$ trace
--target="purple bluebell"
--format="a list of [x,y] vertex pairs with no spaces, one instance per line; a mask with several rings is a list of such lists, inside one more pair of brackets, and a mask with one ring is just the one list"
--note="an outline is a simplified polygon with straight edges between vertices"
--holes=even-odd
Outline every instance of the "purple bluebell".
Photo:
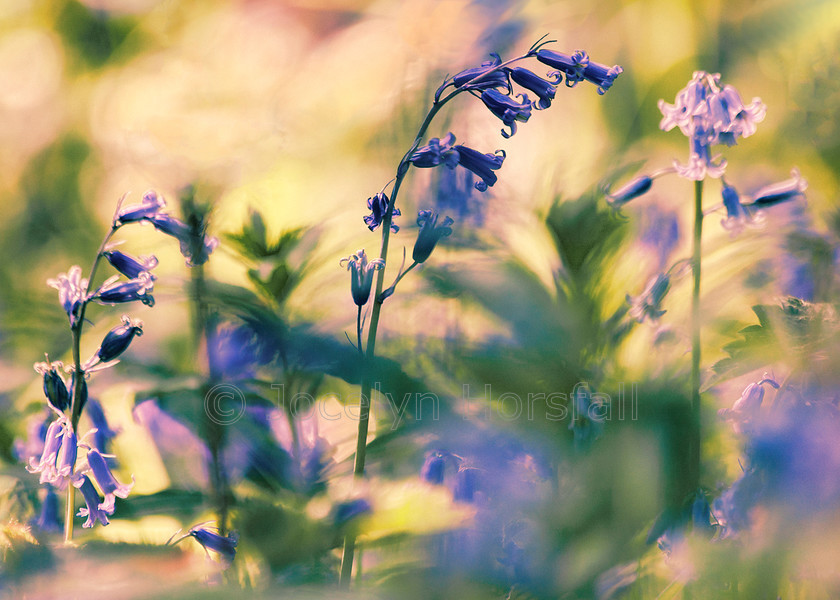
[[497,180],[497,176],[493,171],[500,169],[502,165],[506,155],[503,150],[498,150],[493,154],[483,154],[471,148],[461,145],[457,145],[453,148],[458,151],[459,161],[459,165],[467,169],[479,177],[482,181],[477,181],[474,186],[478,191],[485,191],[489,186],[493,186]]
[[472,467],[461,467],[456,474],[456,478],[453,493],[453,497],[456,502],[471,503],[476,500],[476,495],[479,490],[480,481],[479,473],[479,469]]
[[116,497],[127,498],[134,484],[123,484],[117,481],[111,472],[110,468],[101,453],[96,448],[91,448],[87,454],[87,463],[97,483],[105,498],[100,507],[109,514],[113,514],[115,499]]
[[341,266],[347,265],[347,269],[351,272],[351,292],[354,302],[357,306],[364,306],[367,302],[370,296],[374,271],[384,268],[385,264],[381,258],[374,259],[369,262],[364,249],[360,249],[357,253],[345,258],[340,261]]
[[81,475],[72,483],[76,488],[80,490],[87,506],[80,509],[76,516],[88,517],[83,526],[85,528],[92,528],[98,520],[104,527],[109,524],[108,513],[100,506],[100,497],[98,492],[89,478],[85,475]]
[[232,562],[235,557],[238,540],[237,536],[233,533],[227,536],[223,536],[207,527],[196,527],[191,529],[188,535],[192,537],[207,551],[212,551],[218,553],[224,560],[228,564]]
[[16,459],[29,465],[31,460],[35,459],[43,453],[46,437],[51,418],[54,416],[54,412],[46,408],[43,412],[30,418],[27,424],[27,437],[24,439],[16,439],[14,443],[13,449]]
[[59,451],[57,456],[55,476],[51,483],[60,490],[66,488],[66,480],[73,475],[78,451],[78,440],[76,435],[70,426],[65,426]]
[[653,178],[647,175],[642,175],[632,180],[614,192],[607,192],[606,195],[608,199],[607,201],[610,206],[617,209],[621,207],[628,202],[646,193],[652,188]]
[[42,531],[55,533],[62,531],[62,525],[59,519],[59,499],[52,486],[46,485],[46,493],[43,500],[40,513],[37,519],[33,520],[32,524]]
[[166,206],[165,200],[153,190],[149,190],[143,194],[141,204],[129,206],[120,210],[116,216],[115,223],[118,226],[128,223],[137,222],[150,219]]
[[481,93],[481,99],[490,111],[502,121],[505,126],[511,128],[509,133],[503,128],[501,132],[503,137],[508,138],[515,135],[517,128],[516,122],[527,122],[531,115],[532,102],[528,98],[527,94],[519,94],[520,102],[509,96],[501,93],[494,89],[488,89]]
[[426,453],[425,459],[421,469],[420,478],[427,482],[436,485],[443,485],[448,453],[435,450]]
[[148,219],[158,231],[176,238],[179,242],[181,254],[186,258],[188,266],[197,266],[205,263],[213,251],[219,244],[219,240],[213,236],[208,236],[202,231],[193,231],[189,226],[178,219],[168,214],[158,213]]
[[92,298],[103,304],[115,304],[139,301],[148,306],[154,306],[154,298],[152,294],[154,283],[149,273],[143,272],[138,277],[122,283],[118,283],[114,278],[107,280]]
[[437,223],[439,216],[437,212],[429,210],[422,210],[418,212],[417,223],[421,228],[414,246],[412,257],[415,262],[422,263],[426,261],[434,249],[441,238],[451,235],[451,226],[455,221],[447,216],[439,226]]
[[585,51],[577,50],[571,55],[543,48],[536,52],[536,56],[539,61],[548,66],[563,72],[566,76],[566,83],[567,87],[572,87],[585,79],[584,72],[590,61],[588,54]]
[[741,203],[740,196],[735,188],[724,181],[722,187],[722,199],[724,207],[727,212],[727,217],[721,221],[722,227],[730,232],[734,235],[743,230],[745,226],[758,227],[764,222],[764,215],[762,211],[748,209]]
[[121,319],[122,324],[111,329],[104,338],[96,355],[99,361],[107,363],[115,359],[123,353],[129,346],[135,336],[142,336],[143,332],[142,330],[143,324],[139,319],[133,320],[124,314]]
[[119,251],[105,251],[103,255],[113,267],[129,279],[134,279],[140,276],[141,273],[149,273],[152,280],[156,277],[150,274],[151,270],[158,265],[158,259],[154,256],[134,258]]
[[[367,200],[367,208],[372,211],[370,215],[364,217],[364,221],[370,230],[373,231],[381,225],[387,211],[389,203],[389,199],[384,192],[380,192]],[[392,215],[391,231],[396,232],[400,229],[393,221],[393,217],[401,216],[401,212],[398,208],[393,208]]]
[[339,528],[345,525],[354,519],[363,515],[368,514],[373,510],[370,504],[366,499],[358,498],[349,501],[341,502],[334,506],[332,513],[332,520],[335,527]]
[[764,378],[757,382],[751,383],[745,387],[739,399],[733,404],[732,409],[722,409],[717,412],[720,417],[731,422],[735,433],[741,433],[751,430],[753,423],[759,418],[759,411],[765,395],[764,384],[768,384],[775,389],[779,389],[779,384],[765,374]]
[[66,274],[62,273],[55,279],[51,279],[47,280],[47,285],[56,288],[59,293],[59,300],[62,306],[69,317],[71,326],[75,326],[82,303],[88,300],[88,280],[80,276],[82,272],[81,267],[74,265]]
[[95,429],[94,438],[94,445],[102,454],[108,454],[110,440],[117,436],[117,432],[110,427],[101,404],[97,399],[90,399],[86,404],[87,413]]
[[670,276],[666,273],[659,273],[649,280],[644,290],[639,296],[633,297],[627,294],[626,299],[631,306],[629,313],[630,317],[640,323],[647,319],[654,321],[658,320],[666,311],[661,309],[661,305],[670,287]]
[[515,67],[508,70],[512,80],[519,85],[529,90],[539,97],[539,101],[535,106],[536,109],[545,109],[550,106],[555,97],[556,91],[556,86],[562,82],[562,76],[560,72],[556,71],[550,74],[554,80],[548,80],[538,76],[530,70],[520,67]]
[[435,101],[437,102],[445,89],[451,86],[461,91],[468,90],[475,90],[480,91],[488,89],[503,88],[510,90],[510,84],[507,73],[500,66],[502,61],[499,55],[491,52],[492,60],[483,62],[481,66],[464,70],[452,77],[445,80],[435,93]]
[[54,481],[56,477],[56,463],[58,454],[61,447],[64,433],[66,419],[62,418],[57,419],[51,423],[47,429],[43,448],[40,459],[36,460],[36,457],[30,457],[29,464],[26,468],[31,473],[40,473],[40,483],[45,483]]
[[791,170],[791,178],[780,182],[762,187],[753,194],[752,200],[748,205],[759,207],[767,207],[787,201],[802,195],[807,187],[807,181],[803,179],[797,169]]
[[43,390],[50,405],[60,412],[65,411],[70,405],[71,397],[64,378],[60,371],[63,370],[63,363],[59,362],[41,362],[34,365],[35,371],[43,375]]
[[611,67],[590,61],[584,69],[583,75],[586,81],[590,82],[597,86],[598,94],[603,95],[609,90],[618,76],[623,72],[623,68],[619,65],[615,65]]
[[[410,157],[410,161],[414,166],[422,168],[429,168],[444,164],[453,170],[458,164],[459,160],[458,152],[453,147],[455,140],[455,136],[450,132],[443,138],[432,138],[428,144],[417,149]],[[384,205],[387,207],[387,197]],[[369,208],[371,208],[369,199]]]

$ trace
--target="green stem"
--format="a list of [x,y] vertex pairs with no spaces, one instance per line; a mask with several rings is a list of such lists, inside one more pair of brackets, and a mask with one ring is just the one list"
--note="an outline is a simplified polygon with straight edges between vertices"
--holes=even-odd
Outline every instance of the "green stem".
[[[369,426],[370,404],[374,366],[376,340],[382,305],[384,301],[382,294],[384,283],[393,214],[401,185],[411,165],[410,158],[419,145],[432,121],[441,108],[459,92],[457,90],[438,101],[434,102],[421,125],[411,146],[399,163],[390,201],[382,222],[382,238],[380,256],[386,267],[377,271],[373,304],[369,325],[367,343],[363,357],[360,402],[360,410],[354,466],[354,477],[361,478],[364,474],[368,430]],[[356,538],[354,534],[349,534],[345,537],[339,578],[340,587],[349,587],[351,579]]]
[[[81,363],[81,340],[86,310],[89,300],[83,300],[80,306],[76,322],[71,327],[72,339],[72,352],[74,364],[74,382],[70,410],[70,421],[72,430],[76,432],[83,407],[83,403],[81,399],[85,375]],[[65,516],[65,532],[64,539],[66,545],[72,543],[74,525],[75,501],[75,487],[71,484],[67,486]],[[92,288],[95,275],[106,245],[117,230],[118,225],[112,224],[111,228],[103,240],[98,249],[88,277],[88,291]]]
[[690,486],[689,493],[699,488],[700,472],[701,419],[700,402],[701,324],[700,311],[701,253],[702,224],[704,216],[702,208],[703,180],[695,181],[695,211],[692,262],[693,270],[693,285],[691,313],[692,360],[691,365],[691,429],[689,441],[689,480]]

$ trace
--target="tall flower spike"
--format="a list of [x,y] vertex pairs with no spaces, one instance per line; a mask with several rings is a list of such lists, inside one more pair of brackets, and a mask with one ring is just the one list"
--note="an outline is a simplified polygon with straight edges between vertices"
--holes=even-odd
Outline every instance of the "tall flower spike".
[[82,475],[73,482],[74,486],[81,491],[87,507],[81,508],[76,516],[88,517],[86,521],[83,525],[84,528],[92,528],[98,520],[104,527],[109,524],[108,513],[101,508],[99,494],[91,481],[86,475]]
[[62,273],[55,279],[51,279],[47,280],[47,285],[56,288],[59,293],[59,300],[70,320],[71,327],[75,326],[81,304],[88,299],[87,293],[88,285],[88,280],[81,277],[82,272],[81,267],[74,265],[66,274]]
[[156,277],[149,272],[158,265],[158,259],[154,256],[134,258],[118,251],[107,251],[102,254],[115,269],[130,279],[138,278],[141,273],[149,273],[152,280]]
[[514,135],[517,129],[516,122],[527,122],[531,115],[532,103],[528,98],[527,94],[520,94],[521,102],[518,102],[510,96],[501,93],[494,89],[487,89],[481,95],[481,99],[490,111],[502,121],[504,125],[510,128],[510,134],[503,128],[501,132],[503,137],[508,138]]
[[100,506],[101,509],[109,514],[113,514],[114,510],[115,497],[127,498],[134,484],[133,480],[131,485],[119,483],[114,477],[102,454],[97,449],[93,448],[87,452],[87,463],[98,485],[105,497],[104,501]]
[[439,216],[437,212],[429,210],[422,210],[418,212],[417,225],[422,226],[414,247],[412,257],[415,262],[422,263],[426,261],[441,238],[450,235],[452,231],[451,226],[455,221],[447,216],[444,220],[441,225],[436,224]]
[[489,186],[493,186],[497,180],[497,176],[493,171],[497,170],[501,168],[506,155],[504,150],[498,150],[493,154],[483,154],[471,148],[461,145],[457,145],[453,148],[458,152],[459,160],[459,165],[467,169],[479,177],[482,181],[477,181],[473,186],[480,191],[485,191]]
[[351,292],[354,302],[358,306],[362,306],[366,304],[369,298],[371,291],[374,271],[385,267],[385,262],[379,257],[368,262],[367,256],[363,248],[356,253],[339,261],[341,266],[347,265],[347,269],[351,272]]
[[[387,211],[389,203],[389,198],[384,192],[380,192],[367,200],[367,208],[372,211],[370,215],[364,217],[364,221],[371,231],[376,230],[382,223]],[[401,211],[395,207],[392,212],[392,218],[401,215]],[[392,221],[391,225],[391,229],[395,234],[400,228]]]
[[65,411],[70,405],[70,394],[63,376],[59,373],[63,368],[63,362],[41,362],[34,365],[35,371],[43,375],[43,389],[48,401],[52,407],[61,412]]

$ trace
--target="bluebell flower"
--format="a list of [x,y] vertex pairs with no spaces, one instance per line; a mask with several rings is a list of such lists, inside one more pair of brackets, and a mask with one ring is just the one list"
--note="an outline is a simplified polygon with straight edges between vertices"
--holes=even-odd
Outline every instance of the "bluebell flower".
[[75,326],[82,303],[88,300],[88,279],[80,277],[82,272],[81,267],[74,265],[66,274],[62,273],[55,279],[51,279],[47,280],[47,285],[56,288],[59,293],[59,300],[63,308],[69,317],[71,326]]
[[493,154],[483,154],[471,148],[461,145],[457,145],[453,148],[458,151],[459,161],[459,165],[467,169],[479,177],[481,181],[476,182],[474,186],[478,191],[486,191],[488,186],[493,186],[497,180],[497,176],[493,171],[500,169],[502,165],[506,155],[503,150],[498,150]]
[[677,171],[681,176],[694,180],[701,180],[706,176],[721,177],[726,165],[724,160],[717,161],[711,152],[711,146],[719,144],[734,145],[740,137],[748,137],[756,131],[756,123],[764,119],[766,109],[757,97],[750,105],[745,106],[734,87],[727,85],[720,88],[720,75],[696,70],[687,86],[677,94],[674,105],[661,100],[658,105],[663,115],[659,128],[667,132],[677,126],[690,141],[690,162],[684,166],[675,161]]
[[176,238],[179,242],[181,254],[187,259],[188,266],[197,266],[205,263],[213,251],[219,244],[219,240],[213,236],[208,236],[202,231],[194,231],[186,224],[176,218],[164,213],[157,213],[147,219],[158,231]]
[[[427,145],[420,147],[411,154],[410,161],[414,166],[422,168],[429,168],[444,164],[453,170],[459,163],[459,156],[457,151],[452,147],[456,137],[450,132],[443,139],[432,138]],[[385,198],[385,207],[387,207],[387,198]],[[371,208],[370,203],[369,199],[369,208]]]
[[453,492],[453,498],[456,502],[473,503],[476,499],[476,495],[479,491],[480,487],[480,480],[479,469],[465,466],[460,468],[456,474],[455,486]]
[[798,169],[791,170],[791,178],[780,182],[762,187],[754,193],[750,206],[765,207],[781,203],[802,195],[807,187],[807,181],[801,177]]
[[572,87],[585,79],[584,73],[586,68],[589,64],[590,60],[588,55],[585,51],[577,50],[571,55],[543,48],[536,52],[537,59],[544,64],[565,73],[567,87]]
[[129,346],[135,336],[142,336],[143,332],[142,330],[143,324],[139,319],[133,320],[124,314],[121,319],[122,324],[111,329],[104,338],[96,354],[95,358],[102,362],[106,363],[115,359],[123,353]]
[[100,489],[104,495],[104,501],[99,507],[109,514],[113,514],[115,501],[115,497],[127,498],[134,484],[133,479],[131,484],[123,484],[117,481],[111,472],[110,468],[101,453],[96,448],[90,448],[87,454],[87,463]]
[[379,257],[368,262],[367,256],[363,248],[356,253],[339,261],[341,266],[347,265],[347,269],[351,272],[351,292],[354,302],[357,306],[364,306],[368,301],[371,291],[374,271],[384,268],[385,262]]
[[102,254],[115,269],[130,279],[134,279],[140,276],[141,273],[149,273],[152,280],[156,277],[149,272],[158,265],[158,259],[154,256],[134,258],[118,251],[107,251]]
[[630,317],[641,323],[647,318],[653,321],[658,320],[666,311],[661,308],[661,304],[669,289],[670,285],[670,276],[666,273],[660,273],[649,280],[644,290],[639,296],[633,297],[627,294],[626,299],[631,306],[629,313]]
[[517,129],[516,122],[527,122],[531,115],[532,103],[528,98],[527,94],[519,94],[520,102],[509,96],[501,93],[494,89],[488,89],[481,93],[481,99],[490,111],[502,121],[504,125],[510,128],[510,133],[502,129],[502,136],[508,138],[515,134]]
[[52,486],[46,485],[46,493],[43,500],[40,513],[37,519],[33,520],[32,524],[42,531],[49,532],[60,532],[63,526],[59,520],[59,499]]
[[166,206],[165,200],[153,190],[149,190],[143,194],[141,204],[129,206],[120,210],[115,219],[115,225],[118,226],[128,223],[137,222],[150,219]]
[[435,102],[439,100],[444,90],[450,86],[454,86],[458,90],[475,90],[480,91],[489,89],[502,88],[510,90],[510,84],[507,74],[504,69],[497,68],[502,62],[500,56],[491,52],[492,60],[483,62],[481,66],[464,70],[452,77],[445,80],[435,93]]
[[95,429],[94,438],[94,445],[101,453],[106,454],[108,453],[109,442],[117,435],[117,431],[111,429],[104,412],[101,403],[95,399],[90,399],[86,406],[88,415]]
[[46,397],[51,406],[60,412],[65,411],[70,405],[71,396],[64,378],[60,372],[63,368],[63,362],[41,362],[34,365],[34,370],[43,376],[43,389]]
[[412,257],[415,262],[422,263],[426,261],[441,238],[451,234],[451,226],[455,221],[447,216],[439,226],[437,223],[439,217],[438,213],[430,210],[422,210],[418,212],[417,223],[421,228],[414,246]]
[[56,463],[58,454],[61,447],[64,434],[66,418],[60,417],[50,424],[45,435],[44,446],[39,460],[34,457],[30,457],[29,464],[26,468],[30,473],[40,473],[40,483],[47,483],[56,480]]
[[57,457],[55,475],[53,479],[50,483],[60,490],[66,488],[66,480],[73,475],[78,451],[78,440],[76,434],[68,424],[64,429],[60,448]]
[[614,192],[606,191],[607,202],[610,206],[617,209],[620,208],[628,202],[648,192],[652,188],[653,178],[647,175],[642,175],[632,180]]
[[111,514],[102,509],[100,502],[100,496],[90,479],[85,475],[81,475],[72,483],[76,488],[80,490],[87,506],[80,509],[76,516],[88,517],[83,526],[85,528],[92,528],[98,520],[105,527],[109,524],[108,515]]
[[[367,208],[372,211],[370,215],[364,217],[364,221],[370,230],[373,231],[379,227],[385,217],[388,207],[389,199],[384,192],[380,192],[373,197],[367,200]],[[393,221],[393,217],[401,216],[401,212],[398,208],[393,208],[392,215],[391,231],[396,232],[400,229]]]
[[41,455],[44,449],[45,441],[51,418],[54,416],[54,412],[46,408],[42,413],[34,416],[28,420],[27,427],[27,436],[24,440],[18,439],[15,440],[13,449],[15,456],[18,460],[27,464]]
[[609,90],[618,76],[623,72],[623,68],[619,65],[615,65],[611,67],[590,61],[584,69],[583,75],[585,79],[597,86],[598,94],[603,95]]
[[148,306],[154,306],[154,298],[152,294],[154,283],[149,273],[143,272],[138,277],[122,283],[117,283],[116,276],[106,281],[92,297],[99,302],[105,304],[115,304],[139,301]]
[[188,535],[193,538],[207,551],[212,551],[218,553],[228,565],[234,560],[238,541],[238,537],[233,533],[227,536],[220,535],[217,531],[213,531],[206,527],[197,526],[191,529]]
[[426,452],[425,459],[420,472],[421,479],[432,484],[439,485],[443,485],[446,466],[446,460],[450,453],[437,450]]
[[342,502],[335,505],[332,512],[332,518],[333,524],[336,528],[340,528],[344,526],[354,519],[370,513],[372,509],[370,502],[363,498],[358,498]]
[[527,69],[520,67],[509,68],[510,78],[519,85],[529,90],[539,97],[539,102],[534,106],[538,109],[545,109],[549,107],[556,94],[556,86],[562,82],[562,76],[558,70],[550,74],[554,80],[546,80]]
[[775,389],[779,389],[779,384],[765,374],[764,378],[757,382],[751,383],[745,387],[739,399],[733,404],[732,409],[722,409],[717,412],[720,417],[731,422],[735,433],[742,433],[751,429],[753,424],[759,418],[759,411],[765,395],[764,384],[768,384]]

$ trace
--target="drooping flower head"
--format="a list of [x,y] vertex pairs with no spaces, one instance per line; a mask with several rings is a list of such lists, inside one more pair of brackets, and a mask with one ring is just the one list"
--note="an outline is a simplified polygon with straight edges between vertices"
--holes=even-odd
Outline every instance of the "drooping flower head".
[[661,309],[661,304],[670,287],[670,276],[666,273],[660,273],[649,280],[644,290],[639,296],[633,297],[627,295],[626,300],[631,306],[629,313],[630,316],[640,323],[647,318],[654,322],[667,311]]
[[78,312],[83,302],[87,301],[88,281],[86,278],[82,278],[82,272],[81,267],[74,265],[66,274],[62,273],[55,279],[51,279],[47,280],[47,285],[56,288],[59,293],[59,300],[62,306],[69,317],[71,326],[75,326],[78,316]]
[[537,109],[545,109],[549,107],[555,96],[556,92],[556,86],[560,84],[562,80],[562,76],[559,71],[555,71],[550,74],[551,80],[544,79],[527,69],[520,67],[509,68],[510,75],[512,80],[519,85],[529,90],[539,97],[539,101],[533,106]]
[[439,226],[437,222],[439,217],[438,213],[430,210],[422,210],[418,212],[417,224],[421,227],[420,232],[414,246],[412,257],[415,262],[422,263],[426,261],[434,249],[440,239],[451,234],[451,226],[455,221],[447,216]]
[[439,100],[444,90],[451,86],[461,91],[472,90],[481,91],[489,89],[504,88],[510,91],[510,85],[507,72],[503,69],[498,68],[502,61],[499,55],[491,52],[492,60],[483,62],[481,66],[464,70],[452,77],[446,79],[436,92],[435,101]]
[[583,75],[585,80],[590,82],[597,86],[598,94],[603,95],[613,84],[616,78],[623,72],[623,68],[617,64],[611,67],[591,61],[584,67]]
[[34,457],[30,457],[28,466],[25,468],[31,473],[40,473],[40,483],[52,482],[56,477],[56,463],[59,451],[61,447],[64,434],[66,419],[61,416],[50,424],[45,435],[44,444],[40,459]]
[[354,302],[358,306],[362,306],[366,304],[370,296],[374,271],[385,267],[385,263],[380,257],[369,261],[363,248],[356,253],[339,261],[342,267],[346,264],[347,268],[351,273],[351,292]]
[[459,154],[453,147],[455,140],[455,136],[450,132],[443,138],[432,138],[427,145],[418,148],[410,157],[410,162],[416,167],[425,168],[429,168],[444,164],[451,169],[455,168],[458,164],[459,160]]
[[766,108],[757,97],[748,105],[743,104],[737,91],[730,85],[720,86],[720,75],[696,71],[688,85],[678,93],[674,104],[668,104],[663,100],[659,100],[659,107],[663,115],[659,128],[667,132],[677,126],[690,141],[690,157],[687,165],[674,164],[681,176],[694,180],[701,180],[706,176],[719,177],[724,173],[726,161],[711,154],[712,145],[734,145],[740,137],[748,137],[755,132],[757,123],[764,119]]
[[124,314],[121,319],[122,324],[116,327],[112,328],[104,338],[96,354],[98,361],[106,363],[115,359],[123,353],[129,346],[135,336],[141,336],[143,324],[139,319],[133,320]]
[[87,454],[87,463],[98,485],[105,497],[104,501],[100,506],[101,509],[109,514],[113,514],[114,510],[115,497],[127,498],[134,484],[123,484],[117,481],[113,475],[102,454],[96,448],[91,448]]
[[571,55],[543,48],[536,52],[537,59],[544,64],[561,72],[566,75],[566,87],[573,87],[579,82],[585,79],[584,72],[590,61],[588,54],[585,51],[577,50]]
[[109,524],[108,515],[112,514],[103,509],[100,503],[100,496],[93,484],[87,475],[82,475],[72,483],[81,492],[87,506],[81,508],[76,516],[87,517],[87,519],[83,525],[84,528],[92,528],[98,520],[104,527]]
[[61,373],[63,370],[63,362],[39,362],[34,365],[35,371],[43,375],[43,389],[46,397],[51,406],[60,412],[66,410],[70,405],[70,393],[63,375]]
[[467,169],[479,177],[482,180],[475,182],[474,187],[480,191],[485,191],[489,186],[493,186],[497,180],[497,176],[493,171],[500,169],[506,156],[504,150],[498,150],[492,154],[488,153],[484,154],[466,146],[462,145],[457,145],[453,147],[458,153],[459,161],[459,165]]
[[117,276],[106,281],[99,289],[93,297],[93,299],[103,304],[115,304],[139,301],[148,306],[154,306],[154,298],[152,294],[154,283],[151,276],[148,272],[142,272],[138,277],[122,283],[118,283]]
[[487,108],[497,117],[501,120],[506,127],[510,128],[510,134],[503,128],[501,132],[503,137],[508,138],[514,135],[517,129],[516,122],[526,122],[530,119],[531,113],[532,103],[528,98],[527,94],[521,94],[517,97],[521,98],[520,102],[508,95],[503,94],[494,89],[488,89],[481,93],[481,98]]
[[779,384],[774,380],[765,374],[764,378],[757,382],[751,383],[744,389],[739,399],[733,404],[732,409],[721,409],[717,414],[722,418],[731,422],[735,433],[741,433],[750,429],[751,425],[759,416],[759,410],[763,401],[765,393],[764,384],[768,384],[775,389],[779,389]]
[[[371,215],[365,216],[364,221],[371,231],[376,230],[381,224],[386,215],[389,203],[389,198],[384,192],[380,192],[367,200],[367,207],[371,211]],[[392,212],[392,217],[400,216],[401,212],[398,208],[394,208]],[[391,226],[391,231],[395,232],[399,231],[399,227],[392,221]]]

